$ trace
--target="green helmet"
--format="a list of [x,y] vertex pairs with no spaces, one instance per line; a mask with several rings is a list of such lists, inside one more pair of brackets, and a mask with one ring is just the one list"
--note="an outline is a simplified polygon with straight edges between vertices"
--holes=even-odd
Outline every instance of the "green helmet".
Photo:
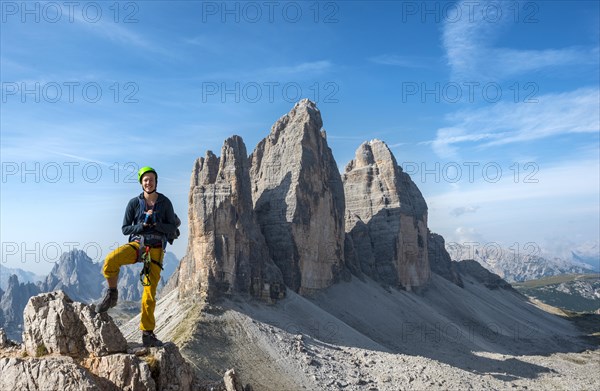
[[153,172],[154,173],[156,177],[156,182],[158,179],[158,175],[156,171],[151,167],[147,166],[143,167],[138,171],[138,180],[140,184],[143,176],[143,175],[149,172]]

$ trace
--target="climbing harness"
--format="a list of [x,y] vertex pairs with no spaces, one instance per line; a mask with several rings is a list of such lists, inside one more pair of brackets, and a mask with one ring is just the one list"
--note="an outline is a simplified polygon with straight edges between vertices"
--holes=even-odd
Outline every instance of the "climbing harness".
[[152,247],[144,244],[144,237],[143,235],[140,237],[139,248],[134,247],[136,246],[130,245],[136,250],[137,256],[137,262],[143,262],[143,266],[140,275],[140,281],[143,286],[151,286],[150,273],[152,263],[164,270],[162,263],[151,258],[150,251]]

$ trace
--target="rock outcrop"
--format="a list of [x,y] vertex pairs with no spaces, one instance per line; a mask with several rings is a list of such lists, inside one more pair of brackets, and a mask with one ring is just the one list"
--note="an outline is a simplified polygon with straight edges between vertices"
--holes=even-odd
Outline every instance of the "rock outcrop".
[[306,99],[297,103],[291,111],[282,117],[272,126],[270,134],[258,144],[250,157],[250,176],[254,209],[272,259],[282,272],[285,283],[288,287],[302,294],[309,294],[330,286],[338,279],[344,264],[344,192],[337,166],[327,142],[320,113],[315,104]]
[[388,285],[401,287],[408,290],[426,285],[430,275],[428,256],[427,205],[421,193],[408,174],[404,173],[385,143],[377,139],[363,144],[356,151],[355,158],[347,165],[343,178],[346,206],[345,229],[351,239],[347,244],[354,247],[354,256],[347,259],[351,270],[358,270],[376,280]]
[[24,327],[23,338],[25,349],[29,355],[34,357],[47,353],[74,356],[84,356],[88,355],[101,356],[114,353],[127,351],[127,342],[108,314],[98,314],[91,307],[79,302],[74,302],[62,291],[56,291],[32,297],[25,308],[24,315]]
[[[133,345],[128,345],[124,337],[108,315],[95,313],[94,307],[72,301],[63,291],[40,294],[30,299],[25,311],[24,345],[21,351],[6,339],[0,328],[0,390],[53,390],[68,391],[91,390],[191,390],[226,390],[225,381],[208,386],[200,380],[174,344],[168,342],[162,348],[143,348]],[[243,390],[234,375],[233,388]],[[227,381],[231,380],[231,376],[226,376]]]
[[273,288],[282,283],[281,274],[270,259],[267,247],[253,212],[248,161],[246,148],[240,136],[234,136],[224,141],[220,158],[208,151],[205,158],[197,159],[192,173],[189,200],[189,237],[187,254],[181,262],[178,277],[179,297],[207,299],[211,300],[220,294],[238,292],[243,292],[261,296],[266,288],[266,295],[270,296]]
[[432,272],[437,274],[457,285],[457,286],[464,287],[463,282],[459,273],[457,263],[452,261],[450,256],[445,247],[445,241],[442,236],[431,232],[429,232],[428,239],[428,257],[430,266]]
[[[2,308],[0,307],[0,328],[3,327],[4,323],[4,316]],[[0,287],[0,304],[1,306],[2,300],[2,298],[4,294],[4,292]]]

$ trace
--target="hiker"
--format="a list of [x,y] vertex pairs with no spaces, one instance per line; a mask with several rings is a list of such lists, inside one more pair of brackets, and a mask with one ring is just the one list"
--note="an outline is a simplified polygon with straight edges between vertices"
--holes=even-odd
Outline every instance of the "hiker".
[[128,202],[123,220],[122,231],[124,235],[129,235],[129,243],[121,246],[109,253],[105,259],[102,272],[108,283],[108,288],[96,311],[103,312],[117,305],[118,295],[117,285],[120,267],[138,262],[145,262],[140,278],[144,287],[141,305],[141,317],[140,328],[142,332],[142,342],[145,347],[160,346],[164,344],[154,335],[155,323],[154,315],[156,291],[160,276],[165,249],[167,242],[171,243],[178,237],[180,221],[173,209],[171,201],[161,193],[156,192],[158,177],[157,172],[151,167],[145,166],[138,171],[138,180],[142,187],[143,192]]

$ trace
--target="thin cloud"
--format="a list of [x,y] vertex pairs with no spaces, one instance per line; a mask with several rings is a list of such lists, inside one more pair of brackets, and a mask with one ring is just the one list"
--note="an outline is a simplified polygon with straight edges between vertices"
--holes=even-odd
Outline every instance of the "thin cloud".
[[153,42],[121,25],[113,23],[107,23],[102,20],[95,23],[91,23],[87,21],[80,15],[75,12],[74,17],[78,24],[96,35],[101,36],[111,41],[127,46],[132,46],[151,52],[163,55],[171,55],[170,51],[158,46]]
[[330,70],[332,66],[331,62],[326,60],[320,60],[322,61],[309,62],[305,62],[297,65],[289,66],[284,66],[267,68],[267,73],[273,73],[286,75],[290,75],[308,72],[313,73],[321,73]]
[[[513,176],[508,174],[501,177],[499,181],[492,183],[482,180],[470,185],[429,197],[427,202],[434,205],[439,209],[452,210],[463,207],[465,203],[481,205],[492,205],[502,202],[517,202],[542,200],[547,201],[552,199],[559,200],[563,203],[570,197],[579,199],[586,196],[596,197],[595,210],[598,208],[597,201],[600,173],[599,162],[597,158],[586,158],[581,160],[560,162],[553,166],[547,166],[537,172],[534,177],[530,178],[531,182],[515,182]],[[588,206],[580,205],[587,208]]]
[[[505,6],[499,7],[497,1],[485,1],[476,5],[475,11],[467,18],[462,18],[458,21],[446,22],[443,27],[442,41],[451,70],[454,79],[475,78],[489,80],[501,80],[512,76],[545,68],[578,65],[595,65],[599,63],[599,48],[591,48],[572,47],[542,50],[519,50],[493,46],[494,41],[510,26],[511,18],[499,15],[497,23],[488,21],[497,17],[478,11],[485,10],[506,9],[511,6],[511,2],[499,2]],[[463,1],[457,5],[466,13],[470,8],[473,2]]]
[[282,77],[288,79],[292,77],[301,78],[305,78],[326,73],[333,69],[333,64],[327,60],[320,60],[312,62],[305,62],[293,65],[272,66],[267,68],[263,68],[246,71],[247,70],[228,70],[207,74],[202,76],[202,80],[265,80],[275,80]]
[[455,208],[450,212],[452,215],[457,217],[468,213],[475,213],[479,208],[479,206],[463,206],[465,207],[461,207]]
[[389,148],[396,148],[401,146],[408,145],[408,143],[400,142],[399,143],[395,143],[395,144],[388,145]]
[[367,59],[371,62],[381,65],[395,66],[407,68],[431,68],[430,64],[434,59],[430,58],[420,57],[402,56],[390,54],[383,54]]
[[467,143],[477,143],[478,147],[482,148],[541,139],[563,134],[578,133],[594,133],[600,131],[600,93],[597,89],[589,88],[584,88],[569,92],[556,94],[550,94],[539,96],[537,103],[525,103],[515,104],[511,102],[502,102],[495,105],[477,109],[460,111],[448,117],[452,125],[448,127],[438,129],[435,140],[429,142],[437,155],[445,158],[457,156],[459,145]]

